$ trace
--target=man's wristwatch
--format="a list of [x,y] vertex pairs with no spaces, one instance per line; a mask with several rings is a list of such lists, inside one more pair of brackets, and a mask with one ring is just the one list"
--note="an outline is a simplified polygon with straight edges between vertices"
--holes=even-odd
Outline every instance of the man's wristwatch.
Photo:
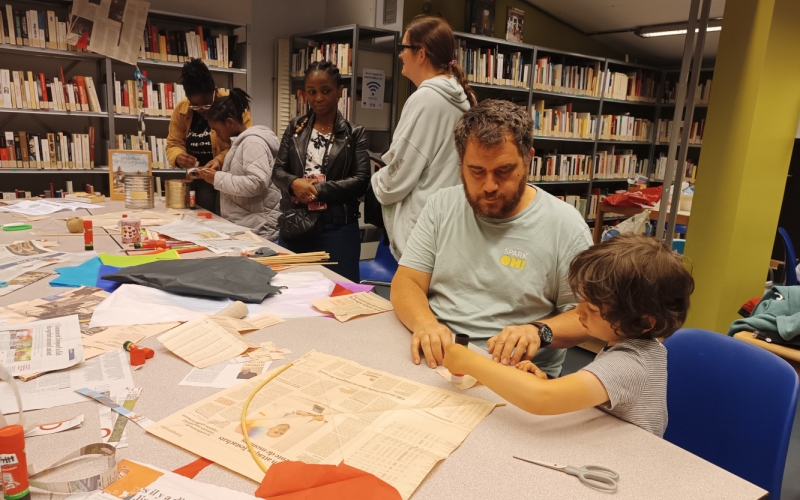
[[538,333],[541,341],[540,348],[546,347],[551,344],[553,339],[553,335],[552,331],[548,325],[544,323],[538,322],[532,322],[531,324],[538,327]]

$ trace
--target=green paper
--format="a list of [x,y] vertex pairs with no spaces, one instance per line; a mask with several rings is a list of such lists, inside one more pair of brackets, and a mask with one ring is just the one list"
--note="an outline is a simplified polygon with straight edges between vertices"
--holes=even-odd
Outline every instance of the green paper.
[[180,255],[174,250],[170,250],[162,253],[151,255],[125,256],[106,254],[108,253],[101,253],[99,257],[103,264],[116,267],[129,267],[154,262],[160,260],[173,260],[180,259]]

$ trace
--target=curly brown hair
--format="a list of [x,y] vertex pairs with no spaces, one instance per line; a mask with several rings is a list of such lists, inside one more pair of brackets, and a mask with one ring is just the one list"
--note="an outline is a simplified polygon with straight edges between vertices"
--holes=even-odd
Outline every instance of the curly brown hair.
[[[602,318],[609,323],[618,336],[629,338],[666,338],[681,327],[686,318],[690,303],[690,297],[694,289],[694,281],[689,271],[684,267],[681,256],[672,252],[657,239],[640,235],[620,235],[585,250],[576,256],[570,265],[568,279],[570,287],[585,300],[600,309]],[[651,328],[651,318],[655,320]]]

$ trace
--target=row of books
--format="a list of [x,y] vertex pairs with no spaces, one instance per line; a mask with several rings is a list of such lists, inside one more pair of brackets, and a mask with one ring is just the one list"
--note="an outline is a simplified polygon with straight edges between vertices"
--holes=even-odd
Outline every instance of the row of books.
[[33,72],[13,71],[6,69],[0,69],[0,107],[4,108],[102,112],[95,85],[91,76],[75,76],[69,81],[65,80],[63,68],[59,67],[59,77],[47,78],[45,73],[33,74]]
[[534,67],[533,82],[533,89],[597,97],[599,93],[601,73],[600,62],[591,63],[584,65],[574,65],[554,64],[549,56],[537,60]]
[[[669,143],[673,130],[673,120],[660,119],[658,122],[657,133],[657,141],[661,143]],[[702,140],[704,129],[704,125],[705,119],[700,119],[702,120],[693,122],[689,134],[689,144],[694,144],[698,145],[702,144]],[[678,133],[682,134],[682,126]]]
[[315,62],[329,61],[336,65],[339,70],[341,75],[348,75],[352,74],[352,55],[351,44],[347,43],[341,44],[323,44],[313,41],[309,41],[308,46],[292,54],[291,65],[291,77],[302,77],[309,65]]
[[[294,118],[296,116],[302,116],[308,113],[310,109],[304,92],[298,90],[296,93],[290,96],[290,118]],[[338,101],[338,110],[346,120],[351,120],[351,115],[350,111],[352,102],[352,96],[351,98],[347,87],[345,87],[342,92],[342,96]]]
[[6,3],[0,11],[0,44],[6,44],[58,50],[79,50],[72,46],[67,44],[67,22],[60,20],[54,11],[22,10],[15,10],[12,5]]
[[154,136],[144,136],[140,142],[138,135],[128,134],[117,134],[115,137],[115,149],[134,151],[150,151],[151,155],[153,168],[160,169],[179,168],[169,164],[166,153],[167,143],[167,139]]
[[[659,180],[663,181],[666,174],[667,162],[667,157],[665,153],[660,153],[659,157],[654,159],[654,166],[653,179]],[[698,166],[694,159],[687,159],[684,164],[684,179],[695,179]]]
[[534,124],[534,136],[594,139],[597,128],[596,115],[586,112],[573,112],[571,103],[555,106],[545,107],[545,100],[533,101],[530,111]]
[[140,104],[146,115],[155,116],[171,116],[176,104],[186,97],[183,86],[177,83],[157,83],[144,81],[140,89],[134,80],[119,81],[114,74],[114,112],[120,114],[138,115],[140,110]]
[[582,197],[577,195],[568,195],[564,196],[555,196],[560,199],[566,203],[576,208],[581,214],[584,213],[586,202],[586,197]]
[[648,175],[648,159],[639,159],[632,150],[622,150],[615,153],[613,145],[604,151],[598,151],[593,162],[591,154],[550,154],[539,156],[534,156],[531,160],[529,182],[578,181],[587,181],[591,178],[598,179],[622,179],[629,178],[639,175]]
[[[708,79],[699,83],[695,93],[695,104],[708,104],[709,102],[711,89],[712,79]],[[677,91],[677,82],[670,81],[665,82],[664,95],[664,102],[669,103],[675,103]]]
[[168,62],[185,62],[192,58],[201,59],[208,65],[226,68],[233,67],[233,58],[235,46],[238,40],[237,34],[232,36],[221,34],[213,35],[210,28],[198,26],[188,31],[159,29],[154,20],[148,17],[146,23],[139,55],[140,58]]
[[461,40],[457,49],[456,60],[466,74],[468,81],[483,84],[504,85],[518,87],[527,87],[530,76],[531,64],[526,64],[521,52],[516,52],[505,54],[490,48],[483,49],[475,48],[467,48],[466,41]]
[[635,141],[649,141],[653,127],[652,121],[645,119],[635,117],[627,114],[621,115],[602,115],[600,120],[599,131],[599,139],[604,140]]
[[[581,213],[585,213],[587,219],[592,220],[597,218],[598,207],[600,202],[611,193],[606,190],[602,190],[599,188],[593,188],[588,200],[583,196],[574,195],[556,196],[558,198],[577,209]],[[617,214],[607,213],[603,217],[612,217]]]
[[6,131],[0,135],[0,167],[5,168],[30,169],[94,169],[95,147],[95,134],[94,127],[89,127],[88,133],[78,133],[64,132],[40,134],[33,134],[22,131]]
[[656,92],[657,84],[654,73],[638,70],[630,73],[610,72],[606,81],[604,97],[617,100],[624,100],[636,102],[656,103]]

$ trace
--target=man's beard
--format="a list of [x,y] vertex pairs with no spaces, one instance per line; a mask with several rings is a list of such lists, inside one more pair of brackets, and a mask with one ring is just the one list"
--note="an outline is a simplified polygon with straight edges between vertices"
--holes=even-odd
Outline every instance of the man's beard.
[[490,209],[481,207],[480,202],[485,197],[483,192],[476,197],[471,196],[462,172],[461,176],[462,180],[462,185],[467,199],[475,214],[483,218],[492,219],[503,219],[508,217],[517,207],[524,195],[527,183],[524,175],[521,179],[518,188],[509,198],[504,195],[496,194],[497,198],[499,198],[501,203],[498,209]]

